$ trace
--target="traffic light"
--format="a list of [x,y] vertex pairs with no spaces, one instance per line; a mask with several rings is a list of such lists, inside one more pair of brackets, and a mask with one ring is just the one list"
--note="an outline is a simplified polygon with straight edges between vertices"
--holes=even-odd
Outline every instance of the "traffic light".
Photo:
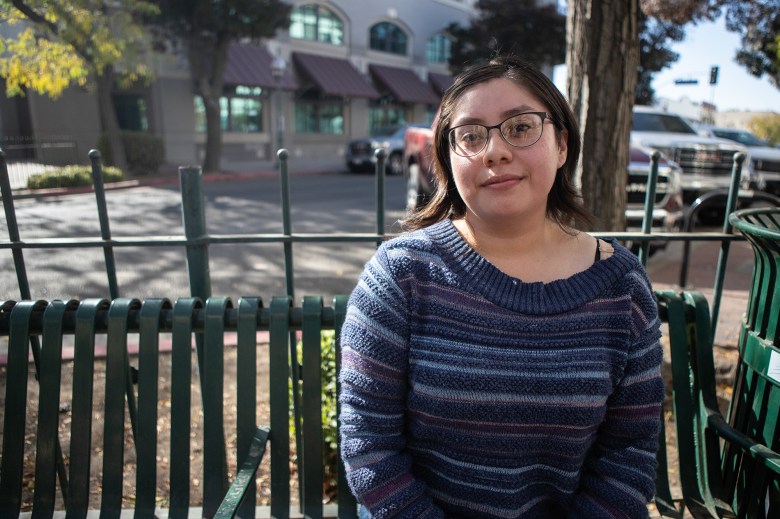
[[712,66],[710,72],[710,77],[709,84],[713,85],[717,84],[718,79],[719,67],[717,66]]

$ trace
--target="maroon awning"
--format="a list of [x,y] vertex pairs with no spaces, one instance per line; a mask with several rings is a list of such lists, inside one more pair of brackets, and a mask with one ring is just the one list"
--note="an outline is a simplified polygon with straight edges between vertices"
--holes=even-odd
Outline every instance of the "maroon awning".
[[346,97],[375,98],[379,97],[379,93],[352,65],[348,60],[344,59],[295,52],[292,59],[301,73],[317,86],[320,91],[327,95],[341,96]]
[[435,91],[442,95],[447,88],[452,85],[453,81],[453,77],[447,74],[429,73],[429,81],[433,87]]
[[296,90],[298,86],[292,74],[290,65],[278,81],[273,75],[271,65],[273,58],[264,46],[252,43],[244,43],[232,42],[229,47],[227,62],[223,78],[226,85],[235,85],[258,86],[269,89],[278,88],[289,90]]
[[414,103],[438,104],[441,98],[411,70],[379,65],[370,65],[369,69],[376,82],[384,86],[399,102]]

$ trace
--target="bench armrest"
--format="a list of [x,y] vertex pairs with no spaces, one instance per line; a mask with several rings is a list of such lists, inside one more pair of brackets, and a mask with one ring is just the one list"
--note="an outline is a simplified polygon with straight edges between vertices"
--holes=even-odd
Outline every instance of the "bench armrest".
[[228,490],[214,517],[216,519],[232,519],[235,515],[241,503],[245,496],[247,490],[256,473],[264,455],[270,431],[267,427],[257,427],[254,435],[246,458],[239,469],[235,479]]

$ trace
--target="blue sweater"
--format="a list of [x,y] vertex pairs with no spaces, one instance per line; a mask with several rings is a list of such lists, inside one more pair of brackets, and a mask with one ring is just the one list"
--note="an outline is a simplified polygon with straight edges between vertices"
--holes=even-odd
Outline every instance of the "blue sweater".
[[393,517],[580,518],[647,517],[647,503],[653,495],[663,384],[660,373],[662,356],[656,301],[642,266],[631,253],[614,241],[614,255],[569,278],[548,283],[526,283],[504,274],[470,248],[448,219],[432,226],[385,242],[367,265],[352,295],[342,333],[341,448],[351,490],[375,518]]

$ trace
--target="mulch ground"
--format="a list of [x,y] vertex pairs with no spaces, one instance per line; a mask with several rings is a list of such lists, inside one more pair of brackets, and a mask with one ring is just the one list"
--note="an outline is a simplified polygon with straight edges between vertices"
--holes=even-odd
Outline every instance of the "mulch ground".
[[[167,397],[170,393],[170,354],[161,353],[159,365],[159,390],[157,476],[157,506],[163,509],[168,507],[168,488],[170,429],[170,401]],[[93,412],[90,509],[99,509],[102,472],[103,425],[102,421],[105,383],[105,359],[96,359],[95,364]],[[200,506],[202,499],[203,464],[202,455],[203,419],[197,373],[197,361],[193,357],[193,364],[190,448],[191,506]],[[34,457],[37,417],[38,386],[34,376],[34,368],[31,363],[28,381],[28,407],[26,419],[25,446],[25,463],[23,475],[23,511],[31,511],[35,479]],[[236,348],[225,347],[225,379],[224,402],[228,469],[230,480],[236,475],[236,444],[234,411],[236,402],[235,373],[236,363]],[[59,438],[67,467],[71,424],[72,362],[67,361],[62,364],[61,398],[59,428]],[[136,462],[129,416],[126,421],[123,508],[134,508],[136,480]],[[267,345],[261,345],[258,354],[258,400],[257,419],[259,424],[267,424],[269,420],[269,407],[267,403],[268,381]],[[257,505],[266,505],[270,503],[270,487],[269,480],[270,456],[265,456],[257,475]],[[0,399],[5,397],[5,366],[0,370]],[[292,496],[297,495],[297,479],[293,478]],[[56,509],[65,509],[60,494]],[[291,461],[291,469],[295,477],[295,465]],[[291,460],[294,455],[294,446],[291,446]],[[135,359],[131,357],[131,364],[136,364]],[[5,408],[3,400],[0,412]]]

